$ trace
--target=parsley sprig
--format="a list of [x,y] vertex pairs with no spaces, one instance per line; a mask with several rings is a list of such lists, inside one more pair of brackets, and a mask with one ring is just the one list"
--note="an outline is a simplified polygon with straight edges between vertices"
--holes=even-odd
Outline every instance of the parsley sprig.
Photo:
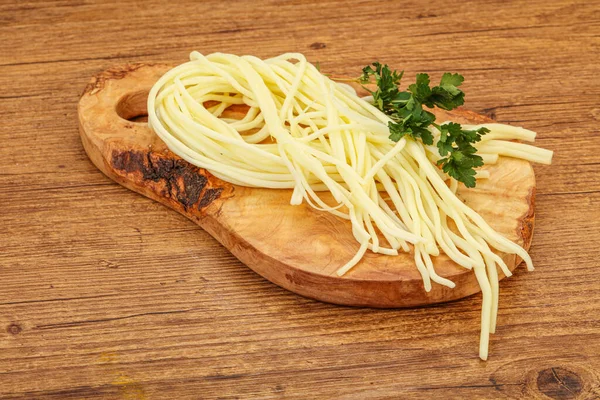
[[429,75],[422,73],[416,75],[416,83],[409,85],[406,91],[400,91],[399,86],[404,73],[390,70],[388,66],[376,62],[364,68],[360,80],[363,84],[369,82],[373,76],[378,89],[370,92],[373,97],[374,105],[393,119],[388,124],[390,132],[390,139],[397,142],[406,135],[416,139],[420,139],[425,145],[433,145],[434,137],[427,127],[433,126],[441,132],[437,147],[442,158],[436,162],[448,175],[470,187],[474,187],[476,183],[474,168],[484,165],[482,158],[476,154],[476,149],[472,144],[481,140],[481,136],[490,131],[484,127],[476,130],[464,130],[460,124],[454,123],[439,125],[435,123],[435,115],[422,107],[432,108],[438,107],[448,111],[464,104],[464,92],[458,88],[465,79],[459,74],[444,73],[438,86],[431,87]]

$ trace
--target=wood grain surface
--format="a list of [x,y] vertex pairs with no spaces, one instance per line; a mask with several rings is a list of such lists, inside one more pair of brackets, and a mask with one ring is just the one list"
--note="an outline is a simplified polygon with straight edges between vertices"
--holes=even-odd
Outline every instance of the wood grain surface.
[[[337,398],[350,399],[409,398],[488,399],[493,398],[600,399],[600,285],[599,270],[600,210],[600,2],[596,1],[495,1],[385,2],[321,1],[158,2],[76,1],[0,1],[0,202],[0,399],[155,399]],[[303,298],[280,288],[248,270],[207,233],[182,216],[107,179],[89,160],[79,140],[76,104],[90,76],[113,65],[134,62],[180,63],[192,49],[271,56],[286,51],[300,51],[327,70],[351,76],[374,59],[405,69],[407,78],[422,70],[438,77],[447,70],[466,74],[467,107],[502,122],[537,130],[539,145],[556,151],[552,167],[536,167],[536,232],[530,251],[537,269],[529,274],[521,267],[513,277],[502,282],[497,333],[492,338],[488,362],[477,358],[480,295],[438,306],[393,310],[341,307]]]

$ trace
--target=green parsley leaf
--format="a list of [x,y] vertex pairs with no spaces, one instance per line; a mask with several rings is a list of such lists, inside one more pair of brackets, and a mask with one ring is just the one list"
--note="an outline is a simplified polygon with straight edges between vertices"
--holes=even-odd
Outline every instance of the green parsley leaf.
[[416,79],[416,83],[409,86],[408,89],[413,95],[416,99],[422,103],[431,96],[432,92],[429,86],[430,80],[428,74],[417,74]]
[[456,139],[460,134],[461,128],[460,124],[452,122],[451,123],[442,125],[439,127],[440,133],[440,139],[437,145],[440,156],[445,156],[450,153],[455,149],[452,146]]
[[385,66],[377,62],[363,68],[363,74],[360,79],[360,82],[366,83],[370,80],[370,76],[374,76],[378,89],[375,91],[369,91],[374,99],[374,103],[377,107],[385,112],[390,112],[394,110],[393,102],[400,102],[408,100],[405,95],[401,95],[398,86],[404,73],[402,72],[391,71],[385,64]]
[[405,129],[403,125],[404,124],[396,123],[391,121],[388,123],[388,127],[390,131],[390,135],[389,138],[394,141],[397,142],[404,136],[413,133],[410,131]]
[[442,166],[443,171],[452,177],[462,182],[468,187],[475,187],[475,168],[483,165],[483,160],[480,156],[476,155],[476,149],[471,143],[479,142],[482,136],[490,131],[486,128],[480,128],[476,130],[463,130],[460,124],[450,123],[439,126],[440,133],[440,139],[437,144],[440,155],[445,157],[437,161],[437,164]]
[[440,82],[440,86],[453,86],[457,87],[461,85],[464,81],[464,77],[458,73],[454,74],[450,73],[444,73],[442,77]]
[[[475,187],[476,181],[475,177],[476,171],[472,168],[474,167],[473,160],[466,157],[460,152],[456,152],[445,158],[439,160],[437,163],[443,165],[442,170],[455,179],[465,184],[465,186],[470,188]],[[473,156],[480,159],[482,158],[478,156]]]

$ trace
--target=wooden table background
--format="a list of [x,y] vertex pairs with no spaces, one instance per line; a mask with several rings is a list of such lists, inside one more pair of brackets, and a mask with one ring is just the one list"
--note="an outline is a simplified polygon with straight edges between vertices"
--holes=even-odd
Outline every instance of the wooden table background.
[[[0,398],[113,398],[136,399],[173,398],[347,398],[354,399],[395,398],[600,398],[600,289],[598,243],[600,239],[600,1],[447,1],[441,2],[311,1],[168,2],[70,1],[5,1],[0,2],[0,392]],[[477,358],[481,296],[448,304],[415,309],[377,310],[334,306],[303,298],[273,285],[247,269],[201,229],[175,212],[121,187],[103,176],[86,157],[78,136],[76,103],[91,76],[110,66],[132,62],[183,62],[193,49],[206,53],[217,51],[272,56],[287,51],[302,52],[325,71],[357,76],[364,65],[376,59],[406,70],[408,78],[423,70],[438,78],[446,70],[466,74],[467,107],[503,122],[524,126],[539,133],[537,144],[556,151],[552,167],[537,166],[536,228],[531,253],[537,269],[529,274],[522,267],[514,277],[502,282],[498,333],[492,337],[489,362]]]

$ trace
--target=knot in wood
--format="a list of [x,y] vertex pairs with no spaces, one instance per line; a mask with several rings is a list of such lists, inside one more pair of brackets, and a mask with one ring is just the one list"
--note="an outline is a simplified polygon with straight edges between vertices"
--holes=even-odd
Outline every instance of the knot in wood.
[[575,399],[582,392],[584,384],[580,376],[573,372],[561,367],[552,367],[539,371],[537,379],[537,385],[540,392],[553,399]]
[[22,332],[22,327],[16,323],[11,323],[7,328],[7,332],[13,335],[17,335]]

